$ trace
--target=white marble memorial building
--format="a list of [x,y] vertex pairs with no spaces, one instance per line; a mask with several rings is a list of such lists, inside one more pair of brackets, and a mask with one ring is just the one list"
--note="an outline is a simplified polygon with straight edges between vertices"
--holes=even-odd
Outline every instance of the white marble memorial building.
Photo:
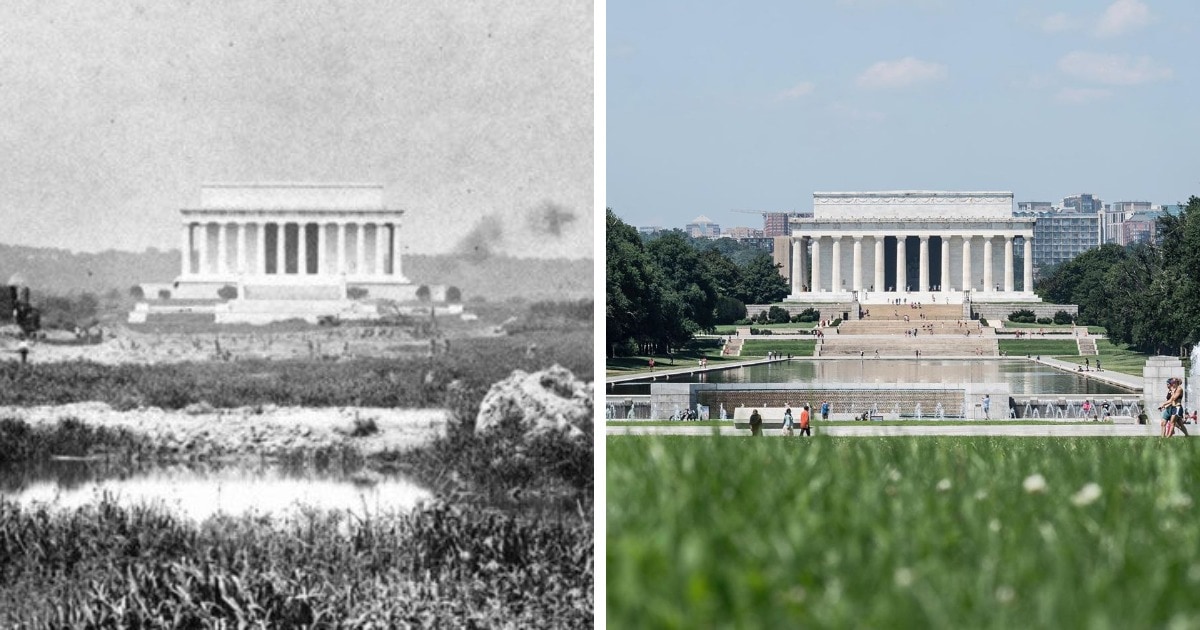
[[[791,218],[790,301],[888,303],[900,298],[911,301],[960,303],[965,300],[995,302],[1040,301],[1032,291],[1032,244],[1034,219],[1014,217],[1012,192],[887,191],[883,192],[814,192],[812,218]],[[1023,259],[1021,269],[1015,269],[1015,249],[1020,247]]]

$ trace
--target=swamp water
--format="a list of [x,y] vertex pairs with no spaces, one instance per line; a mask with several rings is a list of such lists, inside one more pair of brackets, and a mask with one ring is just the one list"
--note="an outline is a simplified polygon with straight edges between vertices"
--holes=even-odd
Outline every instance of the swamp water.
[[204,465],[186,464],[127,467],[92,461],[55,460],[0,470],[0,497],[28,508],[44,505],[53,509],[70,509],[106,500],[125,506],[151,505],[197,521],[219,514],[286,516],[312,509],[343,511],[362,517],[410,511],[420,502],[432,499],[432,493],[402,476],[327,468],[302,467],[271,463],[241,463]]

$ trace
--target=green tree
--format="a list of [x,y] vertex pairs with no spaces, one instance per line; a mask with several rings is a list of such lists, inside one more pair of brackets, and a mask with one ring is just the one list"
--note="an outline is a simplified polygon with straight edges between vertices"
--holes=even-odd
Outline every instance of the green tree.
[[669,293],[674,295],[678,305],[678,312],[673,315],[682,318],[677,322],[664,322],[672,343],[676,344],[688,341],[695,332],[712,329],[714,322],[714,314],[717,301],[717,292],[705,266],[701,262],[698,252],[678,233],[672,233],[651,242],[646,249],[661,271]]
[[635,229],[623,222],[609,207],[606,219],[606,336],[609,357],[616,356],[629,340],[649,337],[652,314],[661,310],[657,304],[659,292],[655,287],[656,275],[653,262],[645,250],[645,245]]
[[782,300],[789,292],[788,282],[779,274],[778,267],[769,254],[762,253],[750,261],[742,270],[742,280],[737,297],[747,304],[768,304]]

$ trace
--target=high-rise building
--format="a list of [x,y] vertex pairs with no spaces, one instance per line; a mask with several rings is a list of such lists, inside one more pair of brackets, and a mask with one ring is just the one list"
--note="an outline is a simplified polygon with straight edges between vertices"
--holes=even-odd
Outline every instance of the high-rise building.
[[685,226],[685,231],[690,236],[697,238],[719,238],[721,234],[720,226],[704,215],[701,215]]
[[1125,240],[1122,224],[1136,213],[1151,211],[1151,203],[1139,201],[1120,201],[1105,205],[1103,212],[1103,242],[1124,245],[1132,244]]
[[1101,200],[1093,195],[1087,193],[1064,198],[1062,204],[1064,211],[1068,211],[1080,213],[1095,213],[1103,210],[1103,205]]
[[785,212],[763,212],[763,218],[764,224],[763,231],[763,235],[767,237],[786,236],[791,234],[789,221],[788,221],[790,214]]
[[1017,212],[1023,212],[1030,213],[1049,212],[1053,210],[1053,206],[1052,202],[1046,201],[1025,201],[1017,203]]
[[1047,212],[1034,214],[1036,220],[1033,230],[1032,262],[1036,276],[1046,267],[1067,261],[1088,250],[1102,245],[1101,232],[1102,212],[1098,211],[1092,213],[1074,212]]

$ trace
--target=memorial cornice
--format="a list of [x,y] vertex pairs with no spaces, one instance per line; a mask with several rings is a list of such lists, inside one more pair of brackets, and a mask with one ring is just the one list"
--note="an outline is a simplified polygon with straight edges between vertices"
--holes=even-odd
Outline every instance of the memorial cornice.
[[373,219],[378,220],[388,219],[395,221],[404,214],[405,210],[393,209],[306,209],[300,208],[280,209],[184,208],[180,212],[184,219],[227,219],[240,221],[301,219],[305,220],[328,219],[332,222],[343,220]]

